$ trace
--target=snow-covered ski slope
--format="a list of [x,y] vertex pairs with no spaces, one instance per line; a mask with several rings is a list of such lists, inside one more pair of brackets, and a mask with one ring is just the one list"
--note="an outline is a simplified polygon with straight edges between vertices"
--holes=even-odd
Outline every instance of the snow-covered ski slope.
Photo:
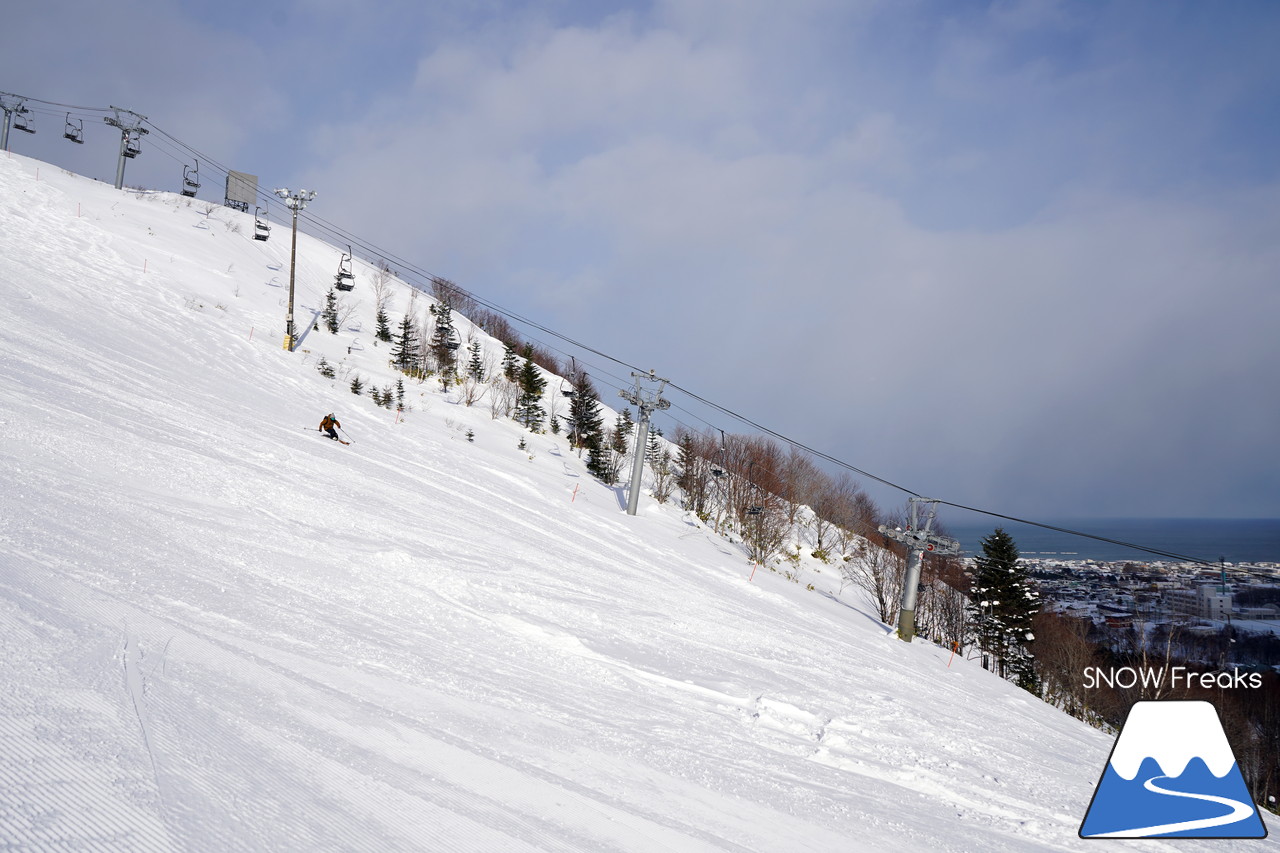
[[[0,157],[0,794],[0,847],[21,850],[202,851],[1000,851],[1089,849],[1076,833],[1112,741],[940,648],[896,641],[855,591],[837,595],[836,571],[810,563],[801,585],[749,567],[743,554],[674,507],[643,500],[640,516],[626,516],[619,493],[590,478],[562,438],[531,435],[428,384],[412,384],[404,420],[314,370],[319,355],[380,385],[393,381],[385,346],[374,348],[369,269],[356,262],[359,331],[308,332],[298,353],[281,349],[289,264],[286,228],[256,243],[250,216],[165,194],[131,194],[20,156]],[[335,273],[340,251],[299,235],[298,318],[305,329]],[[353,443],[346,448],[308,431],[333,410]],[[1196,842],[1119,842],[1153,850],[1197,850]],[[404,312],[408,292],[398,288],[392,318]]]

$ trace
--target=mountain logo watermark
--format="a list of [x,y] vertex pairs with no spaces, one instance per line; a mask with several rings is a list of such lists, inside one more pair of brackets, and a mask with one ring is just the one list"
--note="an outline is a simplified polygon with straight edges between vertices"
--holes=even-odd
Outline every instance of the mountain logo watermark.
[[1266,838],[1267,830],[1251,798],[1214,706],[1206,701],[1139,701],[1132,707],[1119,735],[1079,831],[1081,838],[1193,837],[1198,838]]

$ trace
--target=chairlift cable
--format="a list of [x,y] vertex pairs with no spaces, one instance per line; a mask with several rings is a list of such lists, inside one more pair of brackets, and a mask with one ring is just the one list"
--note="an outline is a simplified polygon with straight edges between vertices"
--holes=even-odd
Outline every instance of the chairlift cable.
[[[675,383],[668,383],[668,388],[676,390],[706,406],[817,458],[876,482],[920,499],[921,494],[790,438],[734,411],[713,402]],[[1184,562],[1216,567],[1216,562],[1122,541],[938,499],[939,504],[967,511],[1116,545]],[[458,291],[476,304],[522,325],[542,332],[585,352],[590,353],[622,367],[644,372],[641,368],[622,359],[617,358],[486,299],[452,282]],[[445,279],[371,243],[367,243],[308,211],[298,217],[313,224],[318,230],[344,238],[353,246],[411,273],[429,283]],[[156,132],[181,148],[194,154],[222,174],[229,175],[230,170],[215,159],[178,140],[149,121],[144,121]],[[31,98],[25,100],[75,110],[110,112],[102,108],[72,106]],[[425,292],[425,286],[406,281],[412,286]],[[699,416],[692,415],[708,425],[713,425]],[[601,382],[607,387],[615,387],[606,382]],[[563,351],[551,348],[565,356]],[[268,205],[274,202],[268,197]]]

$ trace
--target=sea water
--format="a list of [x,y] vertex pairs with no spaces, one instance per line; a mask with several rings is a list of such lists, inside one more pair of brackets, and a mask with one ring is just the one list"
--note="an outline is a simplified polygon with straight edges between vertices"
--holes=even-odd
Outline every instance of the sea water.
[[1114,543],[1121,542],[1209,562],[1245,563],[1280,562],[1280,519],[1092,519],[1036,520],[1051,526],[1099,537],[1095,539],[993,517],[986,521],[966,519],[963,523],[949,523],[944,515],[941,519],[947,534],[960,541],[965,555],[982,554],[981,541],[999,526],[1013,537],[1022,556],[1028,558],[1133,562],[1170,561],[1174,558],[1149,553]]

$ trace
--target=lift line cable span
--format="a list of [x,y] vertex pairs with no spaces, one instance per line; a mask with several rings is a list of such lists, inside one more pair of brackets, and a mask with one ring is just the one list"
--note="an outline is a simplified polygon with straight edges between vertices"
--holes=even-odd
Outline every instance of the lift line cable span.
[[[699,395],[675,383],[669,383],[666,387],[680,392],[706,406],[815,457],[916,498],[922,497],[919,493],[803,444]],[[958,509],[1128,548],[1181,562],[1218,567],[1218,562],[1203,559],[1022,518],[939,499],[938,503]],[[479,305],[530,328],[536,329],[579,349],[631,370],[641,370],[638,366],[615,357],[496,304],[454,284],[460,292]],[[392,253],[359,239],[337,226],[311,214],[304,214],[299,217],[315,224],[319,230],[341,237],[373,255],[395,263],[429,282],[439,281],[444,279]],[[224,175],[229,174],[229,168],[147,120],[145,124],[179,148],[195,155],[213,171]],[[113,109],[73,105],[22,96],[28,102],[77,112],[106,113]],[[705,423],[711,423],[696,415],[692,415]],[[267,206],[273,204],[268,197]]]

